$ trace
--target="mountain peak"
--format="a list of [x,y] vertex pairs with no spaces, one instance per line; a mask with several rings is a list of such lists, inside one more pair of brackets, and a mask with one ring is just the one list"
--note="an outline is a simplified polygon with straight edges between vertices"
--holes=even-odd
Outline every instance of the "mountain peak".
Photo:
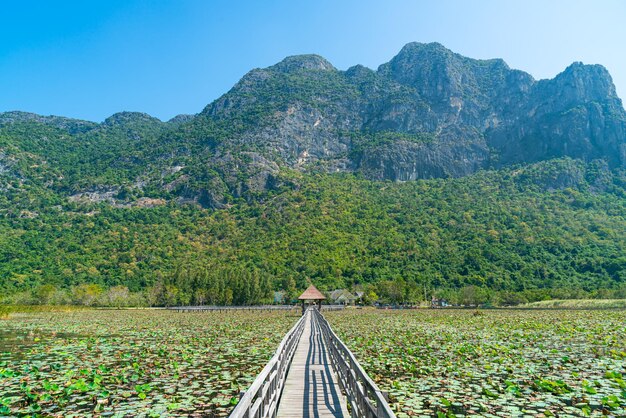
[[25,121],[38,120],[46,118],[46,117],[33,113],[21,111],[9,111],[0,113],[0,121],[5,122],[14,122]]
[[454,57],[455,53],[439,43],[435,42],[429,43],[412,42],[405,45],[392,59],[389,63],[380,66],[383,67],[390,63],[402,61],[414,61],[428,58],[430,61],[434,58],[443,59]]
[[130,123],[144,122],[145,123],[163,123],[159,119],[152,116],[146,113],[138,112],[123,111],[114,114],[107,118],[103,123],[103,125],[108,126],[115,126],[124,125]]
[[617,99],[617,94],[611,75],[603,65],[595,64],[591,65],[580,62],[574,62],[554,78],[551,82],[555,84],[560,96],[569,97],[573,99],[603,102],[609,99]]
[[576,61],[571,64],[561,73],[556,77],[590,78],[595,78],[601,80],[605,80],[612,83],[612,79],[610,74],[608,70],[603,66],[599,64],[585,64],[579,61]]
[[398,55],[403,54],[419,51],[426,51],[446,53],[454,53],[439,42],[431,42],[427,43],[417,42],[409,42],[403,47]]
[[181,124],[192,120],[196,115],[188,114],[178,114],[172,118],[167,121],[167,123],[174,124]]
[[52,115],[46,116],[34,113],[22,111],[9,111],[0,113],[0,121],[5,122],[14,122],[35,121],[35,122],[52,124],[52,122],[65,121],[80,122],[89,123],[91,122],[75,119],[69,118],[61,116],[56,116]]
[[303,55],[296,55],[287,57],[278,63],[269,68],[282,72],[291,72],[303,70],[319,70],[324,71],[328,70],[332,71],[336,71],[336,69],[327,59],[315,54],[307,54]]
[[362,65],[358,64],[347,69],[345,73],[350,77],[368,77],[374,75],[375,73],[373,70]]
[[462,57],[454,53],[437,42],[427,43],[412,42],[405,45],[396,56],[395,56],[388,62],[379,66],[378,71],[380,74],[391,78],[403,84],[416,85],[421,85],[428,79],[446,77],[447,69],[452,66],[457,66]]

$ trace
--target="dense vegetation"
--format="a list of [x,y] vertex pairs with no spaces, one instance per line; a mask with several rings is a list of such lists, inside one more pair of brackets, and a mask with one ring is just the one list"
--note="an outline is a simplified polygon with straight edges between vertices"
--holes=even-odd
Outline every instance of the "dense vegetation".
[[[565,159],[510,170],[486,171],[460,179],[441,179],[402,183],[367,181],[351,175],[286,173],[297,186],[269,193],[264,200],[248,203],[241,201],[224,210],[213,211],[190,205],[167,204],[153,207],[115,207],[107,203],[87,204],[72,203],[53,194],[39,202],[0,197],[0,286],[11,302],[68,303],[119,305],[171,305],[181,303],[247,304],[272,302],[274,290],[285,290],[292,296],[312,282],[322,289],[356,286],[364,288],[371,301],[381,298],[392,303],[417,302],[437,294],[459,303],[517,303],[555,297],[626,297],[626,182],[620,173],[607,174],[595,165]],[[572,173],[583,173],[582,179],[571,187],[550,188]]]
[[[340,72],[322,57],[312,55],[289,57],[274,66],[250,71],[232,89],[195,116],[181,115],[166,123],[142,113],[120,112],[99,123],[17,112],[0,113],[0,296],[5,302],[97,305],[250,304],[273,302],[275,291],[285,291],[288,300],[312,282],[323,290],[350,287],[364,291],[366,302],[413,303],[436,296],[461,304],[513,304],[550,298],[620,298],[626,296],[626,183],[622,154],[626,115],[605,68],[575,64],[552,80],[538,82],[498,60],[482,61],[462,57],[437,44],[412,43],[376,72],[359,65]],[[566,91],[572,100],[554,100]],[[422,180],[406,183],[392,182],[417,178]]]
[[24,314],[2,321],[0,335],[0,416],[44,416],[48,417],[123,416],[171,417],[194,415],[217,417],[226,417],[237,403],[240,392],[246,389],[271,357],[283,336],[298,318],[298,314],[283,312],[235,312],[188,315],[159,310],[141,310],[127,311],[122,315],[112,310],[77,310],[69,312],[44,312]]
[[329,312],[325,314],[333,328],[352,351],[381,390],[389,392],[391,405],[398,417],[423,416],[443,417],[466,416],[624,416],[626,412],[626,377],[624,366],[626,355],[625,311],[560,311],[556,312],[503,310],[497,311],[439,310],[402,311],[364,310],[357,311]]

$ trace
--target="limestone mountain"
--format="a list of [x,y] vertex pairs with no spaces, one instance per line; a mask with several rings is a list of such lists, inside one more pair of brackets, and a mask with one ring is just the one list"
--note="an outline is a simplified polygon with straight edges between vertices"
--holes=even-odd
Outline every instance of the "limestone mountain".
[[529,74],[508,67],[502,60],[478,60],[464,57],[436,44],[411,43],[376,71],[357,64],[343,72],[318,55],[291,56],[271,67],[251,70],[232,89],[195,115],[179,115],[166,122],[139,112],[120,112],[100,123],[20,112],[0,113],[0,294],[21,294],[46,283],[64,289],[78,284],[125,285],[135,292],[150,287],[176,290],[177,303],[200,303],[207,277],[222,280],[239,302],[249,302],[244,277],[272,282],[273,290],[292,288],[292,277],[302,289],[311,281],[331,289],[358,283],[383,283],[377,290],[383,294],[404,283],[407,289],[456,289],[472,285],[503,292],[522,292],[529,299],[563,295],[546,290],[568,289],[565,295],[626,294],[626,114],[606,68],[575,63],[551,80],[535,80]]
[[358,65],[342,72],[318,55],[290,56],[272,67],[251,70],[228,92],[195,116],[181,115],[165,123],[142,113],[124,112],[111,116],[101,124],[15,112],[0,114],[0,134],[9,140],[26,133],[28,141],[11,141],[13,146],[38,156],[60,171],[63,181],[54,183],[67,192],[83,192],[104,186],[133,188],[136,195],[165,193],[181,201],[194,201],[208,207],[221,207],[239,196],[248,199],[283,185],[285,170],[359,173],[368,179],[400,181],[467,176],[479,170],[567,157],[591,161],[602,158],[613,168],[626,166],[626,114],[608,72],[601,66],[575,63],[553,79],[536,81],[527,73],[509,68],[502,59],[478,60],[458,55],[439,44],[411,43],[375,71]]
[[465,176],[481,169],[546,160],[566,156],[587,161],[603,158],[612,167],[623,167],[626,162],[626,115],[607,71],[601,66],[575,63],[552,80],[535,81],[528,73],[511,69],[501,60],[475,60],[453,53],[439,44],[412,43],[404,47],[398,55],[375,71],[359,66],[341,72],[321,57],[312,55],[291,57],[269,68],[251,70],[233,89],[209,105],[191,125],[220,126],[228,132],[221,138],[194,130],[190,140],[208,145],[208,164],[220,178],[221,187],[238,195],[268,189],[274,183],[281,166],[303,171],[312,167],[330,172],[343,171],[362,173],[366,178],[378,180],[408,180]]

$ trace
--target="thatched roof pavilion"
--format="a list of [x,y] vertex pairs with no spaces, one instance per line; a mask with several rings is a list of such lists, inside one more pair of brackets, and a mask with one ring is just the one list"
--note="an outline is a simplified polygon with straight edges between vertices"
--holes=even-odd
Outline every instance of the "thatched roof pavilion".
[[298,299],[301,300],[325,300],[326,298],[314,285],[310,285],[299,297]]
[[302,312],[304,315],[305,309],[305,301],[312,301],[318,305],[318,309],[321,308],[321,302],[327,298],[313,285],[311,285],[297,298],[302,301]]

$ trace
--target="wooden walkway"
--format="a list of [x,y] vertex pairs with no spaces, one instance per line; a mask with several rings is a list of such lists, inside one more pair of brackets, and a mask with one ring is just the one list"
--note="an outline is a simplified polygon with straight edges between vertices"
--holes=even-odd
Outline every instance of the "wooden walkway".
[[[388,403],[386,393],[382,392],[362,368],[354,355],[334,332],[329,324],[317,307],[310,307],[285,336],[272,358],[243,395],[235,408],[229,418],[325,418],[336,417],[367,418],[397,418]],[[348,402],[351,408],[349,414],[347,406]]]
[[310,418],[349,417],[345,396],[341,392],[336,375],[333,369],[318,323],[309,310],[307,314],[305,326],[294,355],[280,400],[277,414],[277,418]]
[[[206,306],[178,306],[162,308],[159,309],[174,310],[178,312],[190,313],[213,312],[246,311],[298,311],[301,309],[299,305],[262,305],[240,306]],[[322,309],[324,311],[332,311],[343,310],[345,309],[345,305],[324,305]]]

